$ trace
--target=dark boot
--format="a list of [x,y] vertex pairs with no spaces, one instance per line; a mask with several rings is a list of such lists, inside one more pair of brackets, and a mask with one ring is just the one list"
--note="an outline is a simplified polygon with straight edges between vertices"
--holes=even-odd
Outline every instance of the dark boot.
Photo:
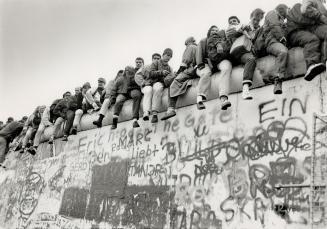
[[71,131],[72,136],[73,135],[77,135],[77,128],[75,127],[73,127]]
[[133,123],[133,128],[136,128],[140,127],[137,120],[136,119]]
[[203,101],[201,101],[197,103],[197,109],[200,110],[201,110],[205,109],[205,105],[204,105]]
[[305,80],[310,81],[316,77],[316,76],[320,74],[326,70],[326,66],[322,63],[317,63],[319,64],[314,64],[308,67],[307,71],[304,77]]
[[169,110],[171,111],[167,111],[165,115],[160,119],[162,120],[166,120],[172,117],[176,116],[176,112],[173,110]]
[[157,123],[158,122],[158,118],[157,114],[155,114],[152,116],[151,123]]
[[273,93],[276,94],[282,94],[282,80],[278,78],[275,78],[274,83],[274,88]]
[[104,117],[104,115],[100,114],[98,120],[94,121],[93,124],[97,126],[99,128],[103,127],[102,126],[102,121]]
[[112,129],[116,129],[117,128],[118,118],[119,117],[115,117],[113,118],[113,122],[111,128]]

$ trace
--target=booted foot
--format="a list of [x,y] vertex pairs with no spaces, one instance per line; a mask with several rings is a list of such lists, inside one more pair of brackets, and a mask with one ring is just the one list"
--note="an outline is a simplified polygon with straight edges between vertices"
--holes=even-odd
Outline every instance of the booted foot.
[[50,137],[49,142],[48,140],[48,144],[53,144],[54,140],[54,137]]
[[322,63],[318,63],[320,64],[314,64],[308,67],[307,71],[304,77],[305,80],[310,81],[316,77],[318,75],[326,70],[326,66]]
[[205,109],[205,106],[203,102],[201,101],[197,103],[197,109],[199,110],[201,110]]
[[68,141],[68,136],[66,135],[64,135],[62,139],[62,141]]
[[31,155],[35,155],[37,150],[37,148],[35,147],[30,147],[28,150],[28,151]]
[[276,79],[274,82],[274,88],[273,93],[276,94],[282,94],[282,81],[280,79]]
[[176,112],[173,110],[169,111],[167,111],[165,115],[160,119],[162,120],[166,120],[175,116],[176,116]]
[[72,136],[73,135],[77,135],[77,128],[73,128],[71,131]]
[[231,106],[231,104],[228,100],[224,100],[221,105],[221,110],[227,110],[227,108]]
[[149,114],[150,116],[149,112],[145,113],[144,112],[143,119],[145,121],[149,121]]
[[242,94],[242,98],[245,100],[252,100],[253,98],[249,90],[247,89],[243,89]]
[[151,123],[157,123],[158,121],[158,116],[156,114],[152,116]]
[[113,118],[113,122],[111,128],[112,129],[116,129],[117,128],[118,118],[114,117],[116,118]]
[[0,167],[4,169],[6,169],[6,167],[1,163],[0,162]]
[[133,128],[137,128],[140,127],[138,123],[138,121],[134,121],[133,124]]
[[102,122],[98,120],[94,121],[93,120],[93,124],[97,126],[99,128],[103,127],[102,126]]

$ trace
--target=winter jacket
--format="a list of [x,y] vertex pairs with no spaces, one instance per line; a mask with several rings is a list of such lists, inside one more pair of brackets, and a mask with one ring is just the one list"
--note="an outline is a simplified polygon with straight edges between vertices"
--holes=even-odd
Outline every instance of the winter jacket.
[[49,114],[50,114],[49,118],[50,122],[53,122],[51,123],[55,122],[58,117],[55,113],[54,115],[54,110],[57,105],[62,99],[56,99],[51,105],[49,109]]
[[13,121],[8,124],[2,129],[0,131],[0,136],[6,139],[6,140],[8,144],[13,141],[13,139],[17,137],[21,132],[23,130],[24,124],[20,122],[14,121]]
[[127,70],[129,71],[124,71],[124,74],[120,76],[118,76],[115,80],[111,90],[111,94],[113,98],[117,97],[118,94],[126,94],[130,91],[134,89],[140,89],[140,88],[136,83],[134,78],[135,74],[135,69],[131,67]]
[[304,1],[303,6],[299,3],[296,4],[292,7],[287,16],[287,30],[288,36],[292,31],[307,29],[307,28],[321,24],[320,19],[320,17],[323,13],[326,17],[327,15],[327,11],[324,7],[320,1],[316,1],[310,0],[312,1]]
[[231,47],[231,43],[228,41],[224,30],[220,30],[218,34],[218,37],[219,41],[216,45],[219,43],[223,46],[223,53],[216,54],[216,58],[213,58],[209,57],[209,55],[210,37],[202,39],[197,46],[196,59],[197,66],[204,64],[208,64],[211,69],[215,69],[217,72],[216,65],[219,64],[222,60],[231,58],[230,57],[229,52]]
[[193,43],[189,44],[188,44],[184,52],[182,57],[182,61],[181,66],[182,66],[187,68],[191,66],[195,67],[196,63],[196,57],[197,45]]
[[[162,82],[164,85],[165,80],[169,75],[173,74],[174,74],[172,69],[169,65],[169,64],[162,61],[162,59],[155,61],[150,65],[148,78],[148,82],[152,85],[157,82]],[[171,72],[166,77],[163,73],[164,69],[165,70]]]
[[65,118],[66,116],[66,114],[68,110],[68,100],[64,99],[60,101],[56,106],[53,112],[56,117],[60,117]]
[[265,43],[266,47],[267,47],[272,44],[278,42],[284,37],[286,37],[286,33],[285,29],[286,25],[285,26],[284,20],[276,10],[271,10],[273,11],[270,11],[266,14],[263,27],[265,35]]
[[24,127],[25,128],[31,127],[37,129],[40,123],[41,123],[42,113],[41,115],[38,111],[36,114],[34,112],[33,114],[29,116],[28,120],[25,122]]

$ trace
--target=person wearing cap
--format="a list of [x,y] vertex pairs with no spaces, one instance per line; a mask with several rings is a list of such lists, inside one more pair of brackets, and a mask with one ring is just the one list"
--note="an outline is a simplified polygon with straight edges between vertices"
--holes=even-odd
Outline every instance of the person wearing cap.
[[217,26],[213,25],[208,29],[207,37],[201,40],[198,45],[197,49],[196,58],[197,68],[196,72],[200,79],[198,83],[197,92],[197,108],[200,110],[205,109],[204,101],[207,99],[207,95],[211,85],[211,76],[214,74],[218,74],[218,70],[221,73],[218,75],[219,81],[218,85],[219,95],[222,110],[225,110],[232,105],[231,104],[228,99],[230,78],[232,70],[232,66],[229,53],[231,45],[227,38],[224,30],[219,30]]
[[17,136],[19,136],[23,129],[24,125],[24,121],[20,120],[21,121],[12,121],[6,125],[3,129],[0,130],[0,166],[4,168],[3,163],[5,160],[5,156],[7,153],[9,149],[9,143],[13,141]]
[[288,59],[288,50],[286,46],[287,41],[286,38],[286,31],[285,29],[286,25],[285,21],[288,9],[288,6],[284,4],[279,4],[275,9],[268,12],[265,17],[264,22],[263,28],[265,36],[265,42],[266,52],[276,57],[276,69],[269,78],[274,82],[274,86],[273,93],[276,94],[282,94],[282,81],[285,76],[286,67]]
[[87,83],[84,83],[81,89],[81,92],[77,94],[75,94],[75,96],[77,100],[77,109],[75,110],[75,114],[72,127],[71,129],[71,133],[72,135],[76,135],[78,130],[80,126],[80,121],[82,117],[83,114],[87,112],[86,108],[85,110],[86,104],[86,92],[91,88],[91,84],[89,82],[85,82]]
[[[235,53],[233,52],[232,59],[234,65],[244,64],[243,79],[242,86],[243,84],[242,92],[242,96],[244,100],[249,100],[253,98],[250,93],[249,88],[252,84],[254,72],[256,67],[256,58],[252,52],[252,49],[248,51],[244,49],[240,49]],[[249,33],[249,27],[241,24],[239,19],[235,16],[231,16],[228,20],[228,27],[226,31],[226,36],[229,41],[233,44],[236,40],[238,38],[244,35],[248,41],[252,39]]]
[[164,87],[168,87],[170,83],[175,77],[173,70],[169,64],[170,59],[172,58],[173,52],[170,48],[166,48],[163,53],[161,60],[156,60],[145,70],[143,74],[144,80],[142,84],[142,93],[144,94],[143,105],[143,113],[144,111],[143,120],[145,121],[149,120],[150,114],[152,110],[152,115],[151,123],[158,123],[158,115],[157,115],[161,105],[162,95]]
[[112,105],[116,104],[115,103],[116,98],[112,96],[112,90],[114,86],[115,81],[121,77],[123,76],[124,70],[119,70],[114,80],[109,81],[105,89],[105,98],[103,103],[99,112],[99,116],[97,120],[92,123],[98,127],[98,128],[102,127],[102,122],[106,114]]
[[[113,120],[112,124],[111,129],[117,129],[118,118],[121,112],[124,102],[128,99],[132,99],[133,101],[132,114],[133,112],[133,128],[139,127],[138,121],[139,117],[139,111],[140,105],[142,98],[142,94],[140,88],[135,81],[135,68],[131,66],[126,66],[123,75],[116,79],[112,88],[111,93],[111,97],[115,100],[114,109]],[[139,66],[135,66],[141,68],[143,66]]]
[[310,81],[318,75],[326,70],[327,52],[327,10],[323,3],[326,2],[323,0],[303,0],[302,4],[298,3],[293,6],[289,12],[287,16],[287,26],[288,40],[291,47],[299,46],[304,48],[303,51],[304,57],[307,67],[307,71],[304,77],[305,80]]
[[46,107],[47,106],[43,105],[37,107],[27,120],[24,125],[23,131],[26,131],[25,135],[22,141],[22,144],[21,153],[25,152],[26,148],[32,145],[31,143],[34,139],[36,133],[41,122],[41,119],[44,111]]
[[195,67],[196,65],[196,54],[197,46],[194,37],[190,37],[186,39],[185,44],[186,48],[183,54],[182,62],[176,74],[176,78],[172,82],[169,88],[168,95],[168,108],[166,114],[160,120],[165,120],[175,116],[176,114],[176,106],[177,100],[179,96],[185,94],[187,90],[192,84],[194,78],[197,78]]
[[85,103],[84,110],[87,111],[92,110],[96,111],[100,110],[102,104],[105,96],[105,90],[106,81],[104,78],[100,77],[99,79],[98,77],[98,86],[96,87],[92,87],[86,92],[85,101],[84,105]]

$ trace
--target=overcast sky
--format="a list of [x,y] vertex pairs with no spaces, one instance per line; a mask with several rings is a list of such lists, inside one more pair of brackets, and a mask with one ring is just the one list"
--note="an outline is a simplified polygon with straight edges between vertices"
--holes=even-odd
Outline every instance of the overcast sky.
[[[134,65],[134,60],[138,55],[145,59],[146,64],[150,63],[152,53],[157,52],[162,53],[163,49],[170,47],[174,52],[171,62],[172,67],[176,70],[179,66],[184,48],[184,41],[189,36],[194,36],[197,41],[206,36],[208,28],[214,24],[222,28],[226,27],[228,16],[237,15],[244,24],[249,22],[249,16],[251,11],[256,8],[261,8],[267,12],[283,1],[277,0],[180,0],[0,0],[0,120],[5,121],[9,115],[19,120],[23,115],[29,115],[37,105],[50,105],[53,100],[61,97],[64,92],[82,84],[88,80],[94,86],[98,77],[104,77],[108,80],[114,77],[119,69],[123,69],[127,65]],[[286,0],[285,4],[292,6],[299,1],[293,0]]]

